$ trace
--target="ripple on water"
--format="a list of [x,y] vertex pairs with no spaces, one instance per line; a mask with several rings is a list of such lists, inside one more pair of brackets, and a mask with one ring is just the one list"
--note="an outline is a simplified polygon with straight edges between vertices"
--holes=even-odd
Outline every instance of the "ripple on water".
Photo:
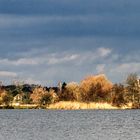
[[63,110],[47,110],[49,111],[43,110],[0,110],[0,140],[63,140],[91,140],[140,140],[140,114],[139,110],[73,110],[69,111]]

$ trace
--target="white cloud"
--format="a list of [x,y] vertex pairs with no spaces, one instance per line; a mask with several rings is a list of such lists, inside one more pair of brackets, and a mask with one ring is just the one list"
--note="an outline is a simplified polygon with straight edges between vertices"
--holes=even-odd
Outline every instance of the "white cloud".
[[13,77],[13,78],[17,76],[17,73],[13,72],[5,71],[0,71],[0,77]]
[[108,54],[111,54],[112,50],[108,48],[106,48],[100,47],[102,48],[98,48],[94,50],[83,52],[79,53],[78,65],[79,65],[91,62],[92,63],[96,63],[98,61],[105,60],[106,57],[110,55]]
[[37,61],[33,60],[35,59],[28,58],[30,59],[26,58],[28,59],[24,58],[20,58],[22,59],[18,59],[17,61],[13,61],[13,64],[18,65],[34,65],[38,64]]
[[89,62],[96,62],[96,60],[101,60],[103,59],[111,53],[111,50],[108,48],[97,48],[99,49],[83,52],[76,52],[78,53],[70,52],[49,53],[39,52],[38,52],[35,57],[34,55],[30,57],[28,56],[22,58],[18,58],[13,60],[9,60],[8,58],[0,59],[0,64],[3,65],[12,65],[16,66],[27,65],[37,65],[46,64],[50,65],[61,64],[72,62],[74,63],[72,64],[83,64]]
[[60,53],[57,53],[53,55],[49,54],[46,58],[40,58],[40,59],[42,62],[42,64],[44,60],[45,61],[50,65],[58,64],[62,64],[68,62],[73,62],[75,64],[79,64],[77,65],[89,62],[95,62],[96,60],[100,60],[105,58],[106,57],[112,52],[111,49],[107,48],[97,48],[99,49],[84,52],[80,52],[76,53],[69,52],[63,53],[64,52]]
[[22,65],[34,65],[38,64],[37,61],[33,60],[35,59],[29,58],[20,58],[16,60],[10,60],[6,58],[7,59],[2,59],[0,60],[0,64],[5,65],[13,65],[17,66]]
[[[74,54],[69,54],[71,55],[65,54],[67,55],[61,56],[57,57],[59,56],[53,56],[55,57],[48,58],[48,64],[60,64],[72,61],[76,60],[79,56],[80,55]],[[60,55],[61,55],[61,54],[60,53]]]
[[102,57],[106,57],[107,56],[112,52],[111,49],[102,47],[97,50],[97,54]]
[[68,54],[64,55],[62,54],[58,54],[55,56],[54,56],[50,54],[46,55],[48,56],[43,56],[28,58],[21,58],[14,60],[10,60],[6,58],[7,59],[1,59],[0,62],[1,65],[12,65],[16,66],[27,65],[36,65],[43,64],[45,63],[49,65],[60,64],[68,62],[73,61],[78,58],[78,55],[76,54]]
[[140,71],[140,63],[132,62],[128,63],[125,63],[117,65],[113,68],[110,70],[110,72],[115,73],[135,73],[135,72],[139,73]]
[[[18,77],[27,83],[32,84],[41,84],[41,82],[44,84],[51,84],[57,81],[63,80],[67,82],[72,81],[79,81],[85,76],[89,74],[105,73],[112,81],[121,81],[122,79],[126,79],[123,77],[128,75],[127,74],[131,72],[137,72],[139,75],[140,69],[140,63],[135,61],[131,62],[125,62],[125,58],[129,55],[121,56],[120,58],[120,55],[113,51],[108,48],[104,48],[100,47],[102,48],[96,48],[95,50],[85,51],[86,52],[80,51],[67,51],[57,52],[39,51],[38,54],[35,50],[35,55],[30,55],[30,54],[26,56],[22,55],[23,58],[18,58],[13,60],[7,59],[1,59],[0,61],[0,65],[10,69],[11,68],[18,72]],[[16,77],[17,75],[16,73],[1,72],[0,75],[8,75],[10,77]],[[30,67],[27,71],[26,69],[26,65],[30,66]],[[31,67],[35,65],[37,67]],[[121,61],[120,63],[120,59],[121,57]],[[20,70],[20,74],[19,72],[18,70]],[[21,68],[19,67],[24,66]],[[4,77],[6,79],[4,76],[1,79]]]

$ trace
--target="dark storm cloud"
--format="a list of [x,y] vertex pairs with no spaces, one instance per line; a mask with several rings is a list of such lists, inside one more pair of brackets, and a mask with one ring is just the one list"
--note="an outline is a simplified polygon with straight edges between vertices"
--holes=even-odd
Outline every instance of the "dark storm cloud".
[[56,83],[60,80],[64,80],[69,81],[73,80],[78,81],[86,75],[103,72],[109,76],[114,81],[120,81],[123,76],[131,71],[139,73],[140,71],[139,55],[140,51],[139,47],[140,43],[139,36],[140,38],[140,27],[139,29],[140,21],[140,0],[131,1],[133,0],[119,0],[115,1],[109,0],[0,0],[0,77],[7,82],[7,76],[16,77],[31,82],[37,82],[45,84],[48,82],[49,84]]
[[52,0],[39,0],[41,1],[35,0],[1,0],[0,3],[0,12],[2,13],[19,14],[23,14],[23,15],[27,14],[37,15],[35,14],[47,15],[45,14],[52,15],[73,15],[77,14],[79,15],[97,13],[114,13],[119,14],[124,13],[122,14],[132,13],[136,13],[140,12],[139,5],[140,4],[139,0],[131,1],[133,0],[119,0],[115,1],[109,0],[68,0],[58,0],[60,1]]

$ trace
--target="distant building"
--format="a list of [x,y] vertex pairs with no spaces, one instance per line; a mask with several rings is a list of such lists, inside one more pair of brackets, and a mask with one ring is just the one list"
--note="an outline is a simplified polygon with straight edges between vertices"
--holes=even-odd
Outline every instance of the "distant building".
[[14,97],[13,102],[16,103],[22,103],[23,99],[23,94],[18,94]]
[[137,83],[136,83],[139,88],[140,86],[140,79],[137,79]]
[[58,84],[59,91],[61,92],[62,90],[62,83],[60,81]]

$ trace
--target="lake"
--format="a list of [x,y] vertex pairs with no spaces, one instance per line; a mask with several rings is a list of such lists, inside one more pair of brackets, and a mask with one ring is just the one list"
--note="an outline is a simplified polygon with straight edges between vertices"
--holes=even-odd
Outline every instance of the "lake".
[[58,111],[52,110],[0,110],[0,140],[140,140],[140,110],[73,110],[69,111],[63,110],[56,110]]

